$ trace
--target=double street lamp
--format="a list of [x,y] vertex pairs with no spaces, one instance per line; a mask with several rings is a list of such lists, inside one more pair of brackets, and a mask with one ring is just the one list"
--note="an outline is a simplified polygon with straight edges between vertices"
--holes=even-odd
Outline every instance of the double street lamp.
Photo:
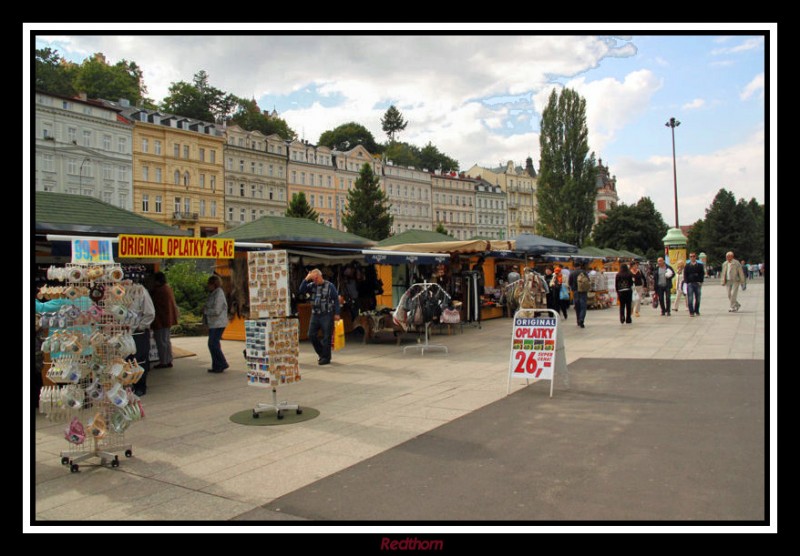
[[83,172],[84,166],[87,162],[91,162],[91,160],[87,157],[88,158],[84,158],[80,166],[79,173],[79,187],[80,189],[79,194],[83,194]]
[[680,125],[680,121],[673,117],[665,123],[665,126],[671,128],[672,138],[673,164],[674,188],[675,217],[675,228],[679,228],[678,210],[677,187],[676,161],[675,152],[675,135],[674,131],[676,127]]

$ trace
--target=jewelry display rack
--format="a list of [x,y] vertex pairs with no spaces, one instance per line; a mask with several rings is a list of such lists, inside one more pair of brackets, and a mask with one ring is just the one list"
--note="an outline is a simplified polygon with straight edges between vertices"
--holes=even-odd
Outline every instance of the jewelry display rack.
[[288,317],[290,313],[290,297],[288,293],[288,253],[284,251],[259,251],[248,253],[248,273],[251,315],[258,318],[245,321],[245,357],[248,367],[247,378],[249,386],[272,389],[272,403],[258,402],[252,411],[253,418],[259,418],[261,413],[274,409],[278,421],[283,419],[285,410],[294,410],[298,415],[303,413],[300,404],[277,400],[277,384],[290,384],[300,380],[299,365],[299,321]]
[[62,305],[57,312],[41,313],[42,327],[51,330],[42,345],[42,351],[50,354],[52,361],[46,375],[56,386],[43,386],[40,391],[39,411],[47,415],[48,419],[68,422],[64,435],[70,447],[60,453],[62,465],[69,466],[71,472],[78,472],[80,463],[92,458],[100,458],[100,465],[120,466],[118,453],[123,452],[126,457],[132,457],[132,446],[125,442],[125,431],[131,423],[144,417],[141,401],[131,390],[131,385],[140,379],[144,371],[135,360],[125,361],[137,351],[130,331],[139,316],[129,308],[142,286],[123,279],[123,271],[118,264],[68,264],[63,268],[50,267],[47,279],[67,282],[65,287],[42,287],[37,296],[43,299],[68,298],[72,303]]
[[[449,355],[447,346],[439,344],[429,344],[429,330],[431,323],[426,321],[424,324],[424,333],[425,339],[424,344],[413,345],[404,347],[404,355],[408,350],[420,349],[420,356],[424,356],[425,350],[442,350]],[[420,287],[422,291],[415,294],[414,298],[430,292],[430,290],[436,288],[449,300],[450,298],[449,294],[437,283],[432,283],[425,282],[412,284],[409,288],[409,291],[416,287]]]

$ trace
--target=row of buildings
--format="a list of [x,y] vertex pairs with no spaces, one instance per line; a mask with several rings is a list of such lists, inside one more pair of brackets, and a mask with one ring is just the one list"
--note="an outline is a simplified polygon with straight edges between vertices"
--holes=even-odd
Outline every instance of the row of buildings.
[[[536,175],[530,158],[524,168],[509,161],[505,167],[485,168],[476,165],[464,172],[439,173],[393,164],[359,145],[344,152],[298,140],[287,141],[281,137],[136,107],[122,100],[118,102],[82,97],[70,98],[37,91],[35,98],[35,190],[87,195],[166,224],[188,230],[198,237],[210,236],[266,215],[282,216],[294,195],[302,191],[324,224],[343,230],[342,218],[347,205],[347,195],[355,183],[364,164],[370,164],[389,200],[394,234],[412,229],[435,230],[440,222],[455,239],[485,238],[500,239],[534,231],[536,220]],[[596,217],[617,201],[615,181],[601,164]]]

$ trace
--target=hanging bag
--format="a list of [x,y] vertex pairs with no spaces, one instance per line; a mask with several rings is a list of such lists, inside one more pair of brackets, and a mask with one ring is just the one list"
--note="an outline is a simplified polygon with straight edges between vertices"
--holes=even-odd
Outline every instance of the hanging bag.
[[334,351],[341,350],[345,345],[345,336],[344,321],[340,319],[340,320],[335,321],[334,332],[332,335],[332,347]]
[[563,301],[565,300],[569,300],[570,298],[570,293],[569,286],[566,284],[562,284],[559,291],[559,299]]

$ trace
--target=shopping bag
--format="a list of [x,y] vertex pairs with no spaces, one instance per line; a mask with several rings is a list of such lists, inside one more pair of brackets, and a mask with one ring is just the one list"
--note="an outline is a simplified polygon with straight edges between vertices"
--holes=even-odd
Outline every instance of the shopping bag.
[[632,294],[632,303],[636,304],[637,303],[640,301],[638,292],[634,287]]
[[340,319],[340,320],[335,321],[335,324],[333,336],[333,350],[337,351],[343,348],[345,344],[345,338],[344,321]]

